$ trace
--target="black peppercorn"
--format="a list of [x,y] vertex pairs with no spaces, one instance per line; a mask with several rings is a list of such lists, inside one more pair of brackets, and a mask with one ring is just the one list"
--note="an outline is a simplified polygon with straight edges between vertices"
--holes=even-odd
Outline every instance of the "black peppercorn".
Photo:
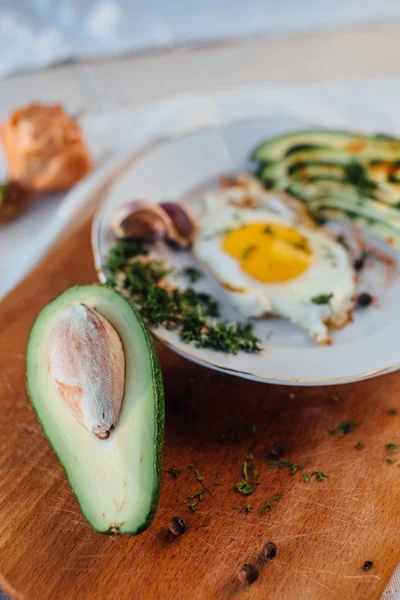
[[259,573],[257,568],[251,564],[247,563],[242,566],[238,572],[238,577],[239,581],[243,584],[252,584],[258,577]]
[[373,566],[373,562],[369,560],[367,561],[365,561],[364,565],[363,563],[363,568],[365,571],[369,571],[372,567]]
[[363,308],[364,308],[368,306],[372,303],[373,299],[371,295],[365,292],[361,293],[360,293],[357,299],[357,306]]
[[169,529],[172,534],[176,536],[179,536],[183,534],[187,531],[187,526],[185,522],[182,518],[176,516],[172,518],[169,525]]
[[285,452],[285,449],[282,443],[274,442],[273,444],[272,442],[270,453],[274,458],[279,459],[282,457]]
[[275,558],[277,550],[276,544],[272,542],[267,542],[264,546],[264,554],[267,559],[271,559]]
[[356,272],[358,272],[362,270],[364,268],[367,256],[364,252],[360,257],[354,260],[353,265],[354,268]]

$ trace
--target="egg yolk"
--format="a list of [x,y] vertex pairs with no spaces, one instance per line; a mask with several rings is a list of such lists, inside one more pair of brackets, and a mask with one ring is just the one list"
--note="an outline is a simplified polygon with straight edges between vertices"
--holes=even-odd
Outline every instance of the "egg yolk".
[[222,245],[224,251],[239,261],[242,270],[258,281],[271,283],[288,281],[298,276],[307,269],[311,261],[311,250],[307,239],[292,228],[288,228],[275,223],[271,224],[256,222],[258,223],[249,223],[229,231],[225,234]]

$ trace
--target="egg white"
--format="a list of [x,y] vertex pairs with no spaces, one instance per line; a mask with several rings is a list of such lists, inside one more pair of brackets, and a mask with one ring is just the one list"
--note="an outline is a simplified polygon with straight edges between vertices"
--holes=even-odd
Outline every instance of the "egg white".
[[[351,311],[354,306],[355,288],[355,278],[346,250],[323,230],[299,224],[299,214],[297,210],[290,211],[281,198],[275,195],[263,193],[262,202],[258,202],[258,207],[249,209],[232,207],[229,200],[233,194],[224,190],[219,193],[214,193],[207,198],[207,210],[193,248],[194,254],[210,270],[223,286],[232,304],[246,317],[261,317],[271,314],[285,318],[304,330],[318,343],[329,343],[331,339],[328,326],[337,327],[343,326],[350,318]],[[307,239],[311,252],[310,263],[306,270],[296,277],[285,282],[268,283],[260,282],[242,270],[239,261],[224,251],[222,246],[226,230],[236,229],[242,224],[257,222],[280,225],[293,228]],[[334,294],[328,304],[317,304],[311,299],[328,294]],[[266,210],[265,205],[271,208]]]

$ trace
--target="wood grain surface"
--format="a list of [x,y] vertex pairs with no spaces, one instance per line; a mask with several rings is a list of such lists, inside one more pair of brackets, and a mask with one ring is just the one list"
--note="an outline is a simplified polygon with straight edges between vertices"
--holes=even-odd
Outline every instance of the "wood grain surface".
[[[45,261],[0,305],[0,583],[12,596],[31,600],[98,599],[178,599],[244,598],[276,600],[334,599],[379,599],[400,557],[400,453],[386,451],[385,444],[400,441],[400,373],[335,388],[289,388],[250,382],[197,367],[158,345],[165,381],[167,406],[164,469],[176,465],[183,473],[176,479],[164,471],[160,508],[150,529],[137,538],[104,536],[94,533],[84,520],[59,464],[42,433],[25,393],[24,354],[29,330],[40,307],[69,285],[96,280],[89,243],[89,225],[84,226],[48,256]],[[304,482],[302,473],[269,467],[265,455],[276,440],[285,444],[285,459],[301,464],[306,471],[321,471],[329,475],[328,480]],[[245,498],[234,491],[234,484],[242,478],[241,468],[251,445],[260,483],[254,494]],[[259,579],[249,587],[238,583],[236,574],[242,563],[252,562],[259,567]],[[169,520],[176,515],[186,519],[189,531],[178,539],[171,540],[167,532]],[[192,514],[183,501],[204,487],[208,489]],[[261,551],[266,541],[277,543],[277,557],[271,561],[262,560]],[[278,494],[284,495],[273,511],[260,515],[258,507]],[[349,434],[327,432],[343,421],[352,421],[358,426]],[[233,507],[250,503],[253,508],[249,513]],[[362,567],[366,560],[374,561],[372,569],[366,573]],[[222,442],[220,436],[226,433],[237,441]],[[205,479],[198,482],[191,464]],[[390,453],[395,458],[392,465],[385,460]],[[393,407],[399,409],[399,415],[388,414]],[[362,449],[353,447],[360,441]]]

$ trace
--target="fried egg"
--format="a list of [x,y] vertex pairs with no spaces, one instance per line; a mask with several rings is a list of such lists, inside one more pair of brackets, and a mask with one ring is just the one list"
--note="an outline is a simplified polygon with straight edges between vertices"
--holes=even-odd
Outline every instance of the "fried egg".
[[355,298],[355,277],[346,249],[325,231],[313,225],[305,213],[302,205],[295,200],[266,192],[255,180],[246,178],[244,182],[237,183],[207,195],[205,199],[206,208],[193,249],[195,255],[214,275],[223,286],[232,304],[245,317],[281,316],[304,330],[319,344],[331,342],[329,327],[341,327],[349,321]]

